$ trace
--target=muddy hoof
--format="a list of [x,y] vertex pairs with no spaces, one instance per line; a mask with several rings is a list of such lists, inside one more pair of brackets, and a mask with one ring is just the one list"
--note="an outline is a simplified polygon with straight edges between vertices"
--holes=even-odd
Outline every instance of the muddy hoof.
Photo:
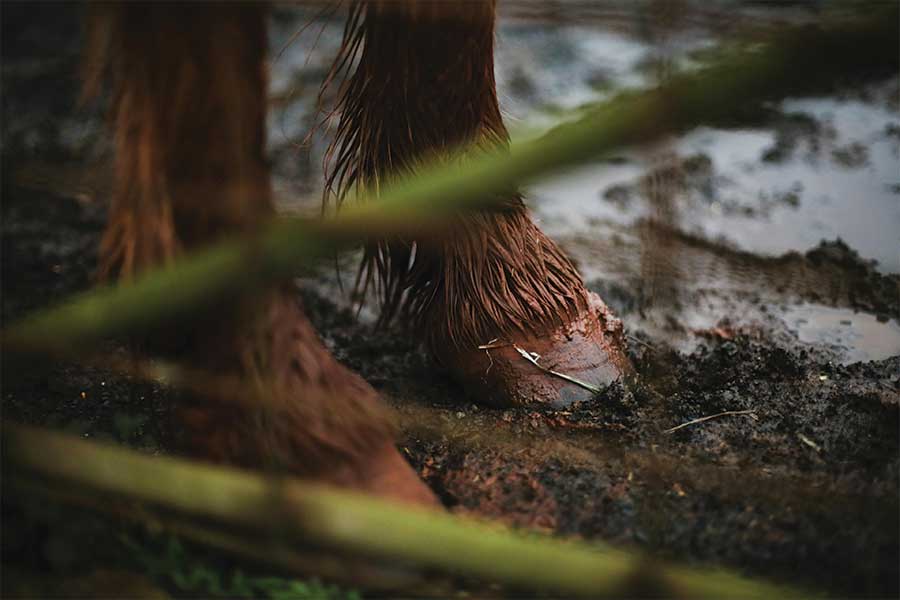
[[498,407],[506,407],[540,403],[562,408],[580,400],[588,400],[614,382],[632,373],[633,369],[626,355],[621,321],[612,314],[598,295],[590,293],[590,311],[577,320],[543,337],[521,334],[512,338],[487,341],[476,350],[461,352],[448,352],[438,358],[468,389],[476,402]]

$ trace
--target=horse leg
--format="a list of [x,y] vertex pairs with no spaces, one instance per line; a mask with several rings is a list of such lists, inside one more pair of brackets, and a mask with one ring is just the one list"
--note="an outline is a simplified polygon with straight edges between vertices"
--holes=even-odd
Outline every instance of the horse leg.
[[[502,405],[542,402],[561,405],[592,397],[590,389],[548,374],[524,358],[519,350],[541,354],[541,364],[599,389],[627,374],[631,368],[625,355],[621,324],[596,295],[588,292],[576,270],[560,248],[534,225],[518,191],[513,190],[494,199],[494,208],[454,216],[450,234],[438,239],[406,239],[383,241],[369,246],[363,266],[380,286],[385,321],[398,314],[421,331],[434,356],[450,368],[483,403]],[[370,186],[413,171],[422,163],[470,145],[502,151],[509,142],[498,104],[493,67],[495,4],[492,0],[463,2],[370,0],[354,4],[341,51],[335,63],[335,77],[344,77],[338,102],[342,115],[331,151],[333,161],[326,188],[340,200],[356,185]]]
[[[107,228],[101,245],[101,276],[127,278],[227,236],[250,235],[274,214],[265,152],[266,52],[265,12],[259,3],[179,4],[120,2],[93,6],[89,17],[88,88],[107,76],[111,79],[115,152],[115,182]],[[315,333],[290,286],[286,282],[207,309],[207,316],[154,336],[152,345],[198,371],[236,382],[259,395],[239,402],[216,393],[193,397],[176,412],[186,446],[192,453],[213,461],[254,468],[264,467],[417,503],[432,504],[435,498],[394,448],[391,420],[371,386],[332,358]]]

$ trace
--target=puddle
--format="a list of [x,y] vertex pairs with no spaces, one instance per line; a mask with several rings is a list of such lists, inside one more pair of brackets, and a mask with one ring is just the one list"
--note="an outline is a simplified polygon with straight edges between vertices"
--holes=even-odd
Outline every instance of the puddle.
[[787,307],[782,317],[787,327],[796,333],[800,341],[809,344],[829,347],[837,351],[843,358],[844,363],[879,360],[900,354],[900,327],[895,320],[880,321],[873,315],[819,305],[810,304]]
[[[900,273],[900,143],[895,132],[900,126],[900,112],[881,105],[856,100],[817,99],[784,101],[778,108],[781,118],[772,126],[749,130],[726,130],[701,127],[685,135],[644,148],[623,153],[624,161],[591,164],[531,187],[529,194],[534,210],[550,234],[559,237],[589,232],[599,223],[628,226],[640,219],[657,216],[661,207],[669,223],[688,233],[714,240],[724,240],[738,248],[766,256],[776,256],[791,251],[805,251],[822,241],[840,238],[859,251],[864,258],[876,260],[881,273]],[[707,172],[681,178],[677,171],[698,160],[707,162]],[[792,116],[809,124],[811,131],[806,135],[790,133]],[[879,89],[894,89],[896,80],[882,85]],[[794,135],[788,151],[784,139]]]

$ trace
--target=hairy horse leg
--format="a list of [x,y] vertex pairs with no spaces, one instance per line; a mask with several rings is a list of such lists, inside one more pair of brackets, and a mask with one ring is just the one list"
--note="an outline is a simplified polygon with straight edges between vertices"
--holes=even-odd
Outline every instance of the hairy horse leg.
[[[369,246],[363,267],[380,288],[385,320],[400,314],[422,332],[433,354],[453,371],[481,401],[498,406],[542,402],[560,405],[591,397],[591,390],[546,373],[519,354],[519,349],[541,355],[540,364],[599,388],[626,375],[632,369],[624,353],[621,325],[596,294],[589,293],[567,256],[532,221],[519,193],[513,190],[495,201],[495,209],[456,216],[449,235],[441,239],[389,240]],[[331,150],[332,164],[327,187],[339,202],[354,186],[365,186],[416,170],[417,165],[470,144],[490,149],[504,149],[509,141],[497,101],[493,65],[495,6],[493,0],[453,2],[402,0],[373,0],[355,3],[332,77],[343,78],[338,103],[342,118]]]
[[[101,276],[127,278],[225,236],[248,235],[274,214],[265,152],[266,68],[265,12],[259,3],[177,4],[123,2],[93,5],[89,18],[88,88],[109,76],[112,84],[112,117],[115,133],[115,183],[109,218],[101,248]],[[178,408],[178,421],[188,450],[209,460],[253,468],[268,467],[297,475],[412,502],[432,504],[435,498],[396,451],[390,419],[373,389],[358,376],[339,364],[322,345],[288,284],[255,290],[177,329],[155,335],[151,344],[203,373],[214,373],[258,392],[257,401],[233,402],[212,394],[191,398]]]

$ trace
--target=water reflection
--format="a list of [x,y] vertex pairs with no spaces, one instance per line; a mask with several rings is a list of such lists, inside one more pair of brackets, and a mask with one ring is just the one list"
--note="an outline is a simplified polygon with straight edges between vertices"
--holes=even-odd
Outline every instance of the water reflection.
[[796,331],[800,342],[833,348],[843,362],[878,360],[900,354],[900,326],[894,321],[881,321],[871,315],[814,304],[806,304],[788,307],[784,312],[783,318],[787,326]]

